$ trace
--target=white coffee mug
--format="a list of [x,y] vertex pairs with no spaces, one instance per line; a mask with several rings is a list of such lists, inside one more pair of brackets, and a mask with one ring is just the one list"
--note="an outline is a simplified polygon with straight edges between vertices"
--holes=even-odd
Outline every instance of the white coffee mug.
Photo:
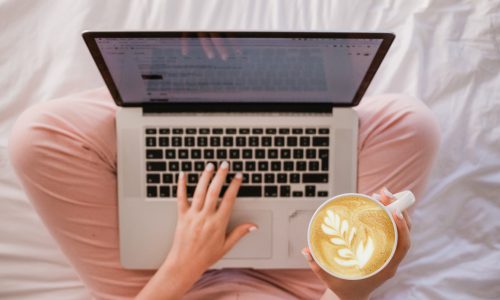
[[[407,190],[394,194],[395,201],[386,206],[372,197],[364,194],[356,193],[349,193],[338,195],[326,201],[319,207],[317,209],[311,218],[308,226],[307,239],[309,248],[314,259],[322,269],[331,275],[338,278],[350,280],[361,280],[372,276],[376,274],[386,267],[387,264],[392,260],[398,243],[398,230],[393,215],[394,212],[400,213],[402,212],[414,204],[415,200],[414,194],[411,191]],[[382,265],[376,270],[367,275],[355,278],[342,277],[341,275],[330,272],[326,267],[322,265],[319,259],[315,255],[311,242],[311,226],[317,215],[322,209],[324,207],[337,199],[349,196],[360,197],[368,199],[376,203],[385,210],[391,221],[393,226],[395,238],[391,253],[389,257],[383,265]]]

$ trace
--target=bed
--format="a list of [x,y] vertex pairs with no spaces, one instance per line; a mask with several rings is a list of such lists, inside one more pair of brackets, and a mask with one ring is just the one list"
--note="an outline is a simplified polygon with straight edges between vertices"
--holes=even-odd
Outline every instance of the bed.
[[0,4],[0,92],[0,299],[85,299],[89,297],[82,284],[38,218],[14,175],[6,151],[9,131],[17,116],[31,104],[104,85],[79,33],[85,29],[104,30],[135,30],[228,29],[366,31],[390,31],[397,35],[394,45],[367,93],[398,92],[415,95],[428,105],[438,118],[442,132],[441,147],[426,192],[413,216],[413,247],[398,271],[398,275],[375,292],[374,299],[500,299],[500,21],[500,1],[433,0],[419,1],[295,1],[251,0],[225,1],[121,1],[117,0],[57,1],[3,0]]

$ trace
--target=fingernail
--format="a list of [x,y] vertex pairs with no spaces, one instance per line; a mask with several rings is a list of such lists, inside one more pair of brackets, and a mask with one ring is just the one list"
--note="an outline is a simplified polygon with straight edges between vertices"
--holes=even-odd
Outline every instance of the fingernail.
[[383,193],[387,196],[391,198],[394,198],[394,196],[385,186],[383,189]]
[[185,174],[182,170],[179,174],[179,180],[184,179],[184,176]]
[[396,213],[397,217],[401,220],[403,220],[403,216],[401,211],[399,210],[397,210]]
[[301,252],[306,259],[307,261],[311,261],[312,260],[310,254],[305,250],[307,249],[303,249]]
[[256,231],[258,228],[255,226],[253,226],[249,228],[248,231],[251,232]]
[[382,200],[381,199],[381,196],[379,194],[375,193],[373,195],[372,193],[372,198],[378,201]]
[[235,175],[236,178],[241,179],[242,178],[242,174],[243,173],[239,172]]
[[227,161],[223,161],[220,166],[221,169],[227,169],[229,165]]
[[214,165],[212,163],[208,163],[206,166],[205,170],[208,171],[212,171],[214,169]]

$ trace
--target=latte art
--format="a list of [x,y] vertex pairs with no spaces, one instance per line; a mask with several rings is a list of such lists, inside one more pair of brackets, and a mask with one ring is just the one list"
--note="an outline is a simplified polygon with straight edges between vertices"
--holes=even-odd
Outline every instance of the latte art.
[[315,216],[311,224],[310,233],[311,249],[318,263],[332,273],[344,278],[351,278],[356,279],[370,274],[381,268],[391,256],[395,245],[395,236],[394,225],[385,210],[378,204],[366,198],[358,196],[344,196],[333,201],[324,206]]

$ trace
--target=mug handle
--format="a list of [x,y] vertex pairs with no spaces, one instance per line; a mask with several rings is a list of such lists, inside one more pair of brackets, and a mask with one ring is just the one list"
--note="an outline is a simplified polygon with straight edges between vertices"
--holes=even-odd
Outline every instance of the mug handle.
[[386,207],[392,212],[390,213],[394,213],[395,211],[400,212],[404,211],[415,203],[415,197],[414,195],[411,191],[407,190],[394,194],[394,197],[397,199]]

